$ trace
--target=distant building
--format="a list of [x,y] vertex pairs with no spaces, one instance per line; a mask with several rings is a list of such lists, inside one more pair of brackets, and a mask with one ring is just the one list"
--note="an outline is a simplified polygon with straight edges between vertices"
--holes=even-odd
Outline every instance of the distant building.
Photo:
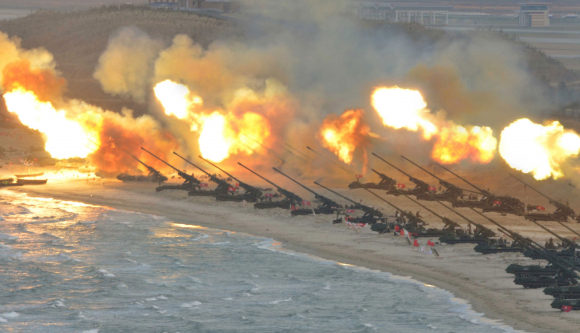
[[362,1],[356,5],[356,13],[358,18],[369,20],[379,20],[393,22],[415,22],[424,25],[448,25],[448,14],[454,6],[440,5],[407,4],[397,3],[377,2],[367,1]]
[[549,26],[549,3],[520,3],[519,24],[520,27],[545,27]]
[[194,10],[198,9],[214,10],[226,13],[229,12],[239,12],[240,8],[240,1],[232,0],[149,0],[149,6],[156,8],[169,8],[185,10]]

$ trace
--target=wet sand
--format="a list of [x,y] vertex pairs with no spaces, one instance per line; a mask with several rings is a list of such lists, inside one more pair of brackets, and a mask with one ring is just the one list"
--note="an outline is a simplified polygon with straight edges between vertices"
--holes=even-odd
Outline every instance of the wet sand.
[[[580,324],[580,312],[564,313],[550,307],[553,298],[544,295],[542,290],[525,290],[513,283],[513,276],[504,272],[509,263],[531,263],[529,259],[520,254],[500,254],[484,256],[473,251],[473,245],[436,245],[440,257],[419,253],[402,238],[391,234],[377,235],[367,227],[357,230],[350,229],[344,224],[332,225],[331,220],[335,217],[327,215],[305,216],[292,218],[287,210],[255,210],[251,204],[217,202],[212,198],[188,197],[185,191],[166,191],[158,193],[154,192],[155,184],[147,183],[124,184],[116,181],[52,180],[47,186],[15,188],[11,190],[26,193],[31,196],[43,196],[107,206],[114,208],[165,216],[179,223],[193,223],[208,227],[236,231],[273,238],[283,243],[285,248],[341,262],[411,277],[418,280],[453,292],[457,297],[468,300],[477,312],[484,313],[487,318],[496,319],[516,328],[532,332],[577,332]],[[489,216],[502,222],[526,236],[532,236],[542,242],[550,236],[520,217],[493,214]],[[365,203],[380,207],[389,215],[395,212],[363,190],[337,190],[343,194],[363,199]],[[403,197],[385,197],[405,209],[418,210],[417,206]],[[467,209],[462,209],[462,213],[495,230],[495,227]],[[434,227],[441,227],[436,218],[422,209],[421,214]],[[437,213],[456,219],[436,203],[427,203]],[[567,236],[563,228],[554,223],[547,222],[547,226]],[[579,231],[579,225],[570,223],[572,228]],[[503,186],[515,186],[510,182],[503,182]],[[419,239],[422,246],[428,239]],[[460,224],[466,224],[457,219]]]

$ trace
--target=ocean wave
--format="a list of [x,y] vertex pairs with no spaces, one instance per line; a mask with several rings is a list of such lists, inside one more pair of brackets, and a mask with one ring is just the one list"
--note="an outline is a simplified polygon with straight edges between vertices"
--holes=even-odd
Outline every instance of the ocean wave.
[[115,277],[115,275],[108,272],[107,270],[103,269],[98,269],[97,272],[101,275],[105,277],[109,277],[111,278]]
[[[430,293],[437,293],[441,296],[445,297],[454,307],[448,312],[457,314],[460,318],[475,324],[490,326],[504,331],[508,333],[523,333],[526,331],[516,330],[510,326],[505,324],[499,320],[494,320],[484,317],[484,313],[478,313],[473,310],[471,305],[467,300],[456,298],[453,293],[444,289],[431,285],[422,282],[409,277],[395,275],[391,273],[374,270],[363,267],[345,264],[307,254],[291,251],[283,248],[280,244],[273,239],[268,239],[255,244],[257,248],[294,257],[306,259],[318,263],[331,264],[338,264],[345,269],[349,269],[361,273],[366,273],[381,277],[394,283],[413,285],[425,292]],[[291,278],[296,278],[290,275]]]
[[267,303],[267,304],[274,305],[284,302],[288,302],[292,301],[292,298],[288,298],[286,299],[276,300],[268,302]]
[[202,305],[202,303],[198,301],[192,301],[194,302],[184,303],[179,306],[186,308],[190,308],[195,307]]

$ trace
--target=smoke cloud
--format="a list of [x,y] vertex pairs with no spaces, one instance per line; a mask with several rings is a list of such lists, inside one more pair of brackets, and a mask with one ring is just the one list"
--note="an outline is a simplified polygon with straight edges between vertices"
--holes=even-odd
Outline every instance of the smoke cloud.
[[121,30],[111,38],[106,50],[99,59],[99,63],[93,76],[100,82],[104,91],[116,95],[130,96],[138,102],[145,102],[150,86],[149,78],[151,77],[152,65],[159,51],[162,47],[162,43],[152,39],[145,33],[138,29],[133,27],[126,27]]
[[42,48],[27,50],[21,48],[21,40],[16,37],[10,37],[6,34],[0,31],[0,85],[4,86],[4,69],[10,64],[20,62],[20,66],[26,66],[29,68],[33,68],[37,70],[48,70],[53,71],[55,65],[53,61],[53,57],[51,53]]
[[[425,140],[415,133],[385,127],[376,111],[371,107],[371,93],[378,86],[397,86],[421,91],[433,118],[466,127],[470,131],[476,126],[489,126],[496,138],[504,126],[518,117],[533,115],[545,107],[542,85],[530,74],[524,52],[521,47],[491,33],[475,32],[460,36],[423,28],[416,25],[399,25],[360,21],[356,17],[356,6],[351,1],[301,0],[295,1],[270,0],[248,2],[243,9],[254,21],[240,24],[244,37],[220,39],[204,47],[185,34],[174,36],[165,45],[135,28],[126,28],[113,35],[93,74],[106,92],[130,96],[137,101],[147,101],[147,96],[158,83],[168,80],[185,85],[200,102],[190,109],[188,115],[178,119],[169,112],[165,112],[158,101],[151,99],[151,121],[160,121],[153,128],[162,134],[165,127],[194,157],[200,153],[199,139],[203,131],[202,118],[218,114],[228,123],[229,156],[254,157],[259,160],[273,151],[288,165],[304,162],[288,152],[287,143],[304,152],[306,144],[324,152],[324,145],[318,132],[325,119],[339,119],[344,110],[364,110],[357,125],[377,135],[359,140],[371,151],[383,154],[413,152],[427,161],[437,141]],[[350,167],[360,172],[366,164],[366,158],[355,155]],[[17,46],[7,50],[6,58],[19,59],[24,57]],[[243,137],[261,137],[261,147]],[[242,119],[260,119],[255,127]],[[257,118],[247,118],[245,114],[257,114]],[[469,158],[467,163],[478,163],[477,159]],[[449,142],[457,138],[448,133]],[[260,125],[265,118],[270,126]]]

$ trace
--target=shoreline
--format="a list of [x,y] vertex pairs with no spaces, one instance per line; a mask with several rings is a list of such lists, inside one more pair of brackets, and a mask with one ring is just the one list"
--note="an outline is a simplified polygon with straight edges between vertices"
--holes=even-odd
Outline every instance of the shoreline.
[[529,332],[577,332],[580,321],[580,313],[563,313],[550,307],[551,299],[544,296],[541,290],[526,290],[513,284],[513,276],[505,273],[505,259],[513,262],[514,254],[483,256],[474,252],[471,245],[437,246],[441,257],[437,258],[413,252],[403,239],[390,235],[378,235],[365,228],[358,233],[341,225],[331,225],[329,216],[322,215],[292,218],[288,212],[279,209],[267,211],[254,210],[249,203],[245,208],[239,203],[217,203],[211,198],[187,197],[186,193],[181,191],[154,193],[154,184],[125,184],[114,182],[97,183],[80,181],[66,181],[40,187],[11,188],[11,191],[35,196],[82,202],[166,217],[178,223],[192,224],[190,216],[195,216],[195,224],[207,227],[242,232],[257,236],[270,238],[283,243],[283,248],[296,252],[405,277],[410,277],[423,283],[432,285],[450,292],[456,297],[467,301],[471,306],[471,310],[493,321],[500,321],[495,325],[504,325]]

